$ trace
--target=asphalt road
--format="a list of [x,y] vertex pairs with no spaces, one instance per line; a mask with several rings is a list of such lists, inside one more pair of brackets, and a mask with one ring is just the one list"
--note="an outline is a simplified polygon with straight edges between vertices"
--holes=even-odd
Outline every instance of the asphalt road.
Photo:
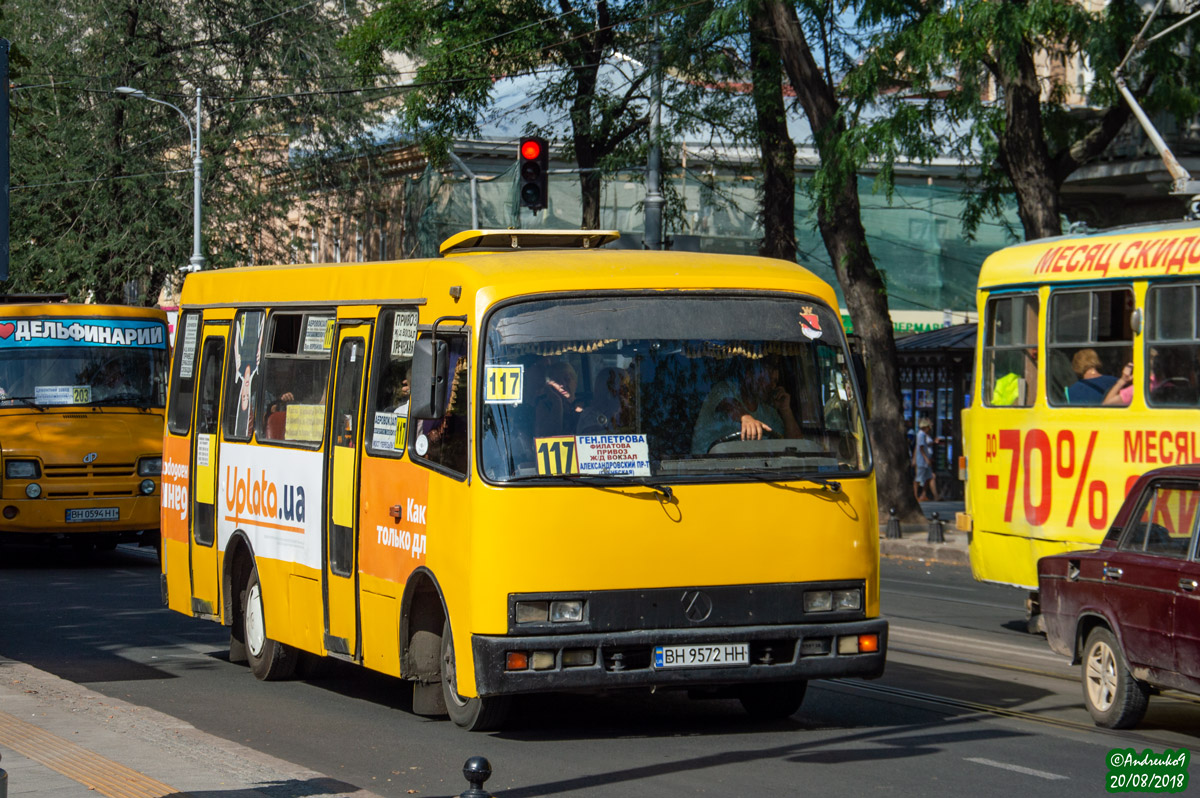
[[162,609],[157,568],[148,552],[124,548],[88,559],[63,550],[0,549],[0,653],[109,695],[173,715],[206,731],[387,796],[455,796],[466,787],[460,771],[468,755],[485,755],[495,770],[487,789],[498,796],[895,795],[1054,796],[1103,793],[1106,753],[1114,747],[1200,750],[1200,702],[1182,697],[1156,696],[1142,728],[1126,734],[1095,730],[1082,706],[1077,671],[1049,652],[1043,638],[1023,632],[1022,596],[1017,591],[978,585],[964,568],[884,561],[882,589],[884,610],[893,625],[888,671],[880,681],[814,681],[802,710],[790,720],[769,723],[750,721],[735,701],[690,699],[677,693],[534,697],[524,701],[511,727],[497,734],[469,734],[446,722],[411,715],[409,686],[338,662],[322,677],[260,684],[245,667],[227,663],[227,630]]

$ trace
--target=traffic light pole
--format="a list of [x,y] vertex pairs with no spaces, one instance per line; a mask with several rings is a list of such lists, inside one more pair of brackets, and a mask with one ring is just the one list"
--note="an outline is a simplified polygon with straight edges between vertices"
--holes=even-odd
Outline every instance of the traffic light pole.
[[0,38],[0,185],[0,242],[0,281],[6,281],[8,277],[10,248],[10,166],[9,145],[10,141],[9,112],[10,89],[9,84],[9,59],[10,41]]
[[661,94],[662,90],[660,65],[661,51],[658,35],[658,21],[655,17],[650,63],[652,86],[651,92],[649,137],[650,141],[646,179],[646,197],[644,203],[644,219],[645,223],[644,246],[652,250],[662,250],[662,209],[665,201],[660,192],[661,152],[659,143],[661,114]]

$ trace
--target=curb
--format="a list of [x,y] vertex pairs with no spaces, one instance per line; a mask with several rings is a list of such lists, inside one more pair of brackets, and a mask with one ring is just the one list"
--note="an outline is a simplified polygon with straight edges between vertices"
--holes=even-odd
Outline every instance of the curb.
[[880,556],[898,559],[917,560],[964,566],[969,566],[969,556],[966,548],[949,544],[933,544],[922,541],[913,540],[880,538]]
[[[188,723],[158,711],[109,697],[21,662],[0,656],[0,698],[7,712],[15,713],[50,735],[83,747],[89,755],[100,757],[171,786],[177,795],[236,796],[243,798],[296,798],[319,795],[329,798],[381,798],[377,794],[298,765],[202,731]],[[81,785],[81,794],[96,789],[28,754],[22,755],[30,761],[20,793],[47,793],[42,787],[70,778]]]

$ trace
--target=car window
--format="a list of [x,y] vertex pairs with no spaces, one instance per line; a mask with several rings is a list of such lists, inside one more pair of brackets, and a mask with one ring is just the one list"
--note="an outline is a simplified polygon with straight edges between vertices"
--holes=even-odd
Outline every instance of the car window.
[[1155,555],[1183,558],[1188,555],[1200,505],[1200,489],[1164,484],[1152,486],[1145,497],[1136,521],[1132,522],[1120,546],[1122,550],[1142,552]]

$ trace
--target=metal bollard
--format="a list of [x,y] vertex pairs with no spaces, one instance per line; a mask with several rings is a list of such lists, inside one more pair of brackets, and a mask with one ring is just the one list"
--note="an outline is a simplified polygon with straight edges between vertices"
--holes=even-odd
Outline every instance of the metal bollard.
[[[491,766],[487,759],[481,756],[472,756],[466,760],[463,769],[464,776],[470,784],[470,788],[461,794],[459,798],[492,798],[492,796],[483,789],[483,785],[492,774]],[[1,794],[0,798],[5,798]]]
[[943,524],[939,517],[938,513],[934,512],[931,517],[929,522],[927,538],[927,543],[945,543]]
[[886,527],[886,539],[897,539],[902,538],[900,523],[896,515],[896,507],[891,507],[889,511],[889,518]]

